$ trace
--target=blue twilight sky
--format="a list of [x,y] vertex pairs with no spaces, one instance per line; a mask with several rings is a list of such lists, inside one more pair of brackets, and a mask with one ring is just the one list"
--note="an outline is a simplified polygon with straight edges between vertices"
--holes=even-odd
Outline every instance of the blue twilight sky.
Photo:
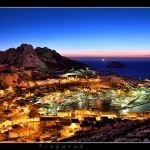
[[0,50],[7,50],[8,48],[17,47],[24,43],[31,44],[34,48],[38,46],[41,47],[47,47],[55,50],[63,56],[70,57],[95,57],[107,59],[109,57],[117,58],[120,57],[145,57],[145,59],[150,59],[150,8],[0,8]]

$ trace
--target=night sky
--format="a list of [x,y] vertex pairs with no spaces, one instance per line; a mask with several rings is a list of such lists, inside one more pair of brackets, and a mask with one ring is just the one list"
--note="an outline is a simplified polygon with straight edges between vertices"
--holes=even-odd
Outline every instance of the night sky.
[[145,57],[150,58],[150,8],[0,8],[0,50],[3,51],[13,47],[15,48],[19,46],[23,43],[31,44],[34,48],[38,46],[41,47],[47,47],[56,50],[60,55],[68,57],[97,57],[101,58],[114,57]]

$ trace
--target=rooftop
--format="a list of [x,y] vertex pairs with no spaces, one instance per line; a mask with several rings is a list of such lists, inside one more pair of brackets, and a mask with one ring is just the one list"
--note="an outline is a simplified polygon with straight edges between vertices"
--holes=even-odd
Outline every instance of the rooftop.
[[96,121],[96,118],[94,117],[84,117],[84,121]]
[[116,115],[116,112],[100,112],[101,115]]
[[74,123],[80,123],[78,119],[71,119],[71,122]]
[[62,117],[40,117],[40,121],[47,121],[45,120],[53,121],[58,120]]
[[70,110],[58,110],[58,112],[73,112]]

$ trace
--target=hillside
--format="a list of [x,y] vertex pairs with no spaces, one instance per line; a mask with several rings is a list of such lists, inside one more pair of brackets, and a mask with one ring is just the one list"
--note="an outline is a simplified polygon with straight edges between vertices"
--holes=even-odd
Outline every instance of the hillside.
[[83,63],[78,62],[62,56],[54,50],[52,50],[46,47],[42,48],[38,47],[34,49],[32,45],[28,44],[21,44],[19,47],[15,48],[9,48],[8,50],[4,51],[0,51],[0,89],[3,89],[4,87],[13,86],[31,86],[28,84],[35,84],[36,79],[37,80],[41,80],[54,77],[56,73],[65,73],[72,68],[77,69],[84,69],[91,66],[89,66]]
[[34,49],[32,45],[28,44],[21,44],[19,47],[15,48],[9,48],[8,50],[4,51],[0,51],[0,64],[12,65],[16,67],[23,67],[27,69],[28,68],[42,71],[51,73],[58,72],[64,72],[70,69],[71,68],[75,68],[77,69],[89,67],[89,66],[83,63],[78,62],[62,56],[54,50],[52,50],[46,47],[42,48],[38,47]]

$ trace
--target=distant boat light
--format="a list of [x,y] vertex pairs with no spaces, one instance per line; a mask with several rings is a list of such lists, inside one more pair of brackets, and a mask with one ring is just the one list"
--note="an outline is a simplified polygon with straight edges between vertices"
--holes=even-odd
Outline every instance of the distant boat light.
[[102,61],[105,61],[105,59],[102,59]]

